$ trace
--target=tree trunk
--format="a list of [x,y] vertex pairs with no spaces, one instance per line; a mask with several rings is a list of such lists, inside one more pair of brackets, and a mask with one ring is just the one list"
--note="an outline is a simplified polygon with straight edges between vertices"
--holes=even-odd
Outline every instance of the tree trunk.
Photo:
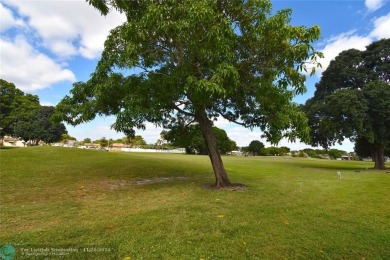
[[371,145],[372,158],[375,163],[374,169],[381,170],[382,170],[386,169],[384,159],[384,146],[382,145]]
[[214,171],[215,179],[215,185],[217,188],[226,187],[231,185],[222,161],[220,154],[218,150],[215,134],[212,130],[212,123],[207,116],[204,110],[201,110],[196,112],[196,118],[197,120],[204,139],[205,140],[208,153]]

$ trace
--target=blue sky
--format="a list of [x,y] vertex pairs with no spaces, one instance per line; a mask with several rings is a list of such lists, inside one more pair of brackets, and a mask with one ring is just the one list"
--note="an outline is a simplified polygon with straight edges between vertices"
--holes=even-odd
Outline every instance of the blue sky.
[[[104,17],[82,0],[0,0],[0,77],[15,84],[19,88],[26,92],[38,95],[42,105],[55,105],[67,94],[75,81],[85,81],[94,70],[103,46],[104,41],[110,29],[114,28],[126,19],[120,14],[114,12]],[[316,48],[324,53],[325,58],[320,61],[325,70],[329,62],[343,50],[354,48],[362,50],[371,42],[384,38],[390,38],[390,2],[385,0],[358,0],[342,1],[330,0],[326,1],[308,0],[280,0],[272,2],[274,11],[286,8],[293,8],[291,24],[309,26],[317,25],[321,27],[321,39],[315,43]],[[123,133],[117,133],[109,128],[115,118],[98,118],[91,122],[75,127],[67,126],[69,134],[82,141],[86,137],[97,139],[102,137],[113,138],[123,137]],[[239,146],[247,146],[251,140],[261,140],[259,130],[249,130],[229,123],[225,120],[219,120],[215,125],[226,130],[230,138],[236,141]],[[309,98],[313,96],[315,83],[319,81],[322,70],[318,70],[317,74],[306,81],[307,93],[294,99],[295,102],[303,103]],[[146,131],[136,131],[149,143],[155,143],[159,137],[160,129],[148,123]],[[301,143],[289,143],[283,139],[280,144],[296,149],[308,147]],[[353,144],[347,140],[343,145],[335,147],[349,151],[353,151]]]

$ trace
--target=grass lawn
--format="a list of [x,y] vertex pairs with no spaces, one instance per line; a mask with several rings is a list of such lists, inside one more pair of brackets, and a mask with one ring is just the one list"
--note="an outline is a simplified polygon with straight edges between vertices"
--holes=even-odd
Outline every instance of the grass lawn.
[[[209,189],[204,186],[214,182],[211,166],[207,156],[162,154],[106,152],[63,148],[37,147],[6,150],[0,150],[1,175],[0,246],[10,243],[16,250],[16,259],[34,255],[51,257],[62,254],[69,259],[285,259],[390,259],[390,174],[366,169],[372,167],[372,163],[277,157],[223,157],[224,163],[232,182],[245,184],[248,188],[236,190],[219,190]],[[342,172],[342,178],[336,178],[336,171]]]

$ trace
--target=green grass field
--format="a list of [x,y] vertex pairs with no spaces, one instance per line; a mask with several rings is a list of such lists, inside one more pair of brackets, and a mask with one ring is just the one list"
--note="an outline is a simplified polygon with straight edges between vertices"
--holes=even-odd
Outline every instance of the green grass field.
[[[207,156],[128,153],[95,151],[61,148],[38,147],[6,150],[0,150],[1,166],[1,207],[0,246],[10,244],[17,250],[16,259],[28,258],[33,254],[52,257],[47,250],[63,253],[67,259],[292,259],[390,259],[390,174],[366,169],[372,167],[372,163],[277,157],[223,157],[224,163],[232,182],[246,184],[246,189],[228,189],[218,190],[207,188],[214,180],[210,163]],[[341,171],[343,178],[336,178],[336,171]],[[60,251],[64,249],[79,251],[73,252]]]

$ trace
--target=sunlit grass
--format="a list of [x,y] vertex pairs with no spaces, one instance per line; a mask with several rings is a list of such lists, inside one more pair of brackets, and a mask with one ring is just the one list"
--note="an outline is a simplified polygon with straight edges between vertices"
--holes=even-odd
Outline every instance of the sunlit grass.
[[[390,259],[390,174],[366,169],[372,167],[371,163],[276,157],[224,157],[225,166],[232,182],[245,184],[247,189],[231,190],[217,190],[206,188],[214,180],[208,156],[200,156],[164,154],[117,153],[59,148],[42,147],[7,150],[1,150],[1,205],[0,246],[7,243],[18,249],[29,246],[62,248],[107,247],[114,251],[97,254],[88,252],[73,254],[69,258],[85,256],[91,259],[120,258],[143,259],[265,259],[295,258],[326,259]],[[336,177],[336,170],[343,174],[340,179]]]

